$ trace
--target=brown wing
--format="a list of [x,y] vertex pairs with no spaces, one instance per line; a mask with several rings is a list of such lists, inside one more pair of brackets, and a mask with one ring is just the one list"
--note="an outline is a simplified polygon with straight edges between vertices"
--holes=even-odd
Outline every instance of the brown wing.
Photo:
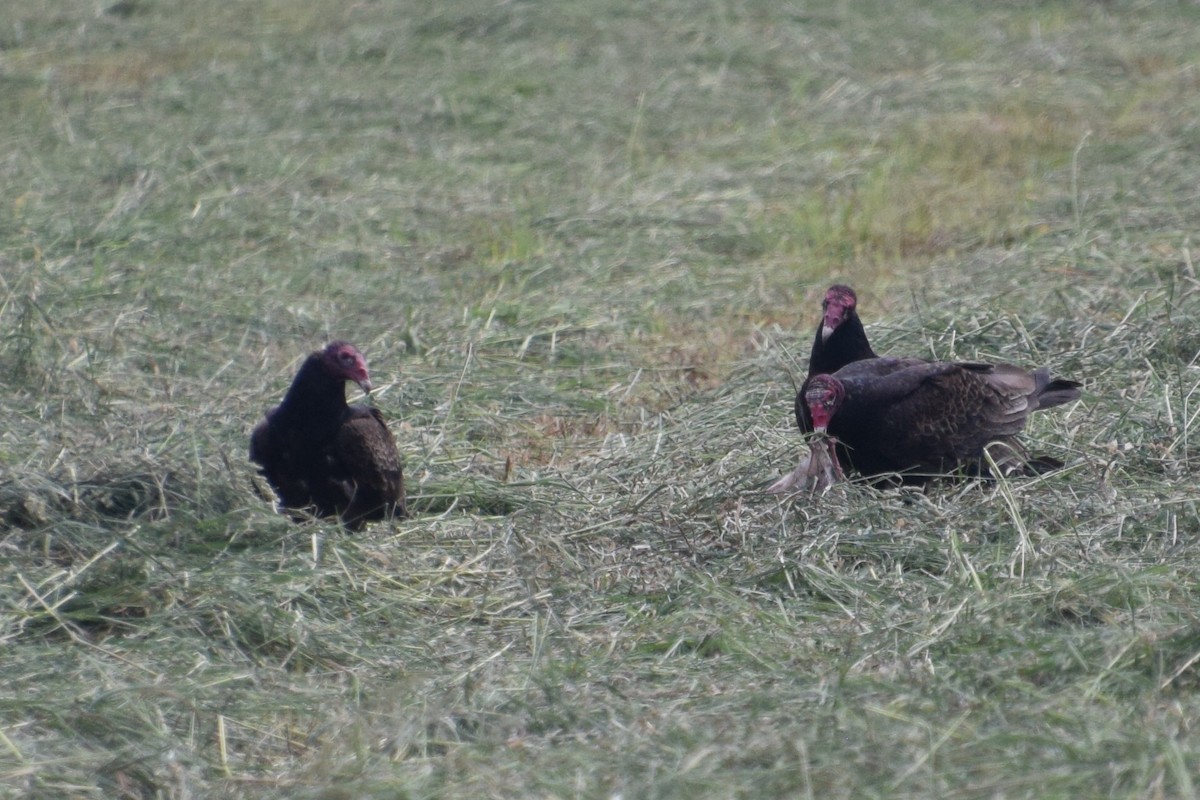
[[332,454],[335,465],[335,473],[347,487],[350,502],[341,513],[344,521],[353,526],[367,520],[406,516],[405,497],[401,462],[394,439],[378,409],[351,405],[335,438]]
[[838,439],[839,459],[867,475],[909,471],[920,474],[942,474],[964,466],[975,471],[989,444],[997,442],[1003,460],[1023,463],[1028,460],[1018,437],[1030,412],[1078,398],[1080,385],[1072,381],[1052,380],[1046,368],[1030,372],[1013,366],[966,362],[928,362],[916,359],[879,359],[855,362],[834,373],[845,387],[845,400],[830,424],[829,433]]
[[889,457],[925,469],[944,471],[981,457],[986,446],[992,442],[1010,442],[1017,447],[1015,438],[1024,427],[1029,414],[1038,407],[1039,375],[1006,365],[998,367],[966,363],[948,364],[943,362],[919,371],[925,373],[915,388],[888,408],[884,419],[892,435],[880,437],[879,447]]

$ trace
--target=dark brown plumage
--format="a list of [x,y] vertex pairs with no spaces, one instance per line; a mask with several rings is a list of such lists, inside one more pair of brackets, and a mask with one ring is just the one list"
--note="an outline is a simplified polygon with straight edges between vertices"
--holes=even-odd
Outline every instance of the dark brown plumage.
[[353,380],[368,394],[372,388],[363,354],[346,341],[335,341],[307,356],[281,403],[270,409],[251,433],[250,456],[278,495],[281,507],[309,511],[318,516],[339,516],[347,526],[359,530],[367,521],[406,516],[402,469],[396,445],[381,413],[376,408],[346,404],[344,384]]
[[851,363],[831,375],[813,376],[804,397],[816,430],[826,432],[837,441],[836,454],[842,468],[853,469],[868,477],[897,472],[909,482],[957,471],[984,472],[985,447],[1002,467],[1029,470],[1052,461],[1048,459],[1030,459],[1017,438],[1031,412],[1078,399],[1080,383],[1052,378],[1046,368],[1029,371],[1013,366],[960,362],[928,362],[918,359],[879,358]]
[[870,345],[861,321],[857,313],[857,296],[853,289],[848,286],[837,284],[827,289],[822,304],[822,319],[816,330],[809,360],[808,374],[797,395],[794,408],[798,426],[803,433],[813,431],[812,421],[804,397],[813,377],[819,374],[831,374],[853,362],[877,357]]

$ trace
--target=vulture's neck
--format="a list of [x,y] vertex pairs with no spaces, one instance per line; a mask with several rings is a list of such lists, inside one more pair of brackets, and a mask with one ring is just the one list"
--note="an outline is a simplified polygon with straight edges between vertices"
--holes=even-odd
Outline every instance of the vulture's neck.
[[809,368],[809,374],[832,373],[852,362],[877,357],[870,345],[861,321],[856,314],[852,314],[838,326],[828,340],[822,340],[822,325],[817,326]]
[[309,356],[299,370],[281,404],[281,410],[286,414],[310,420],[338,420],[347,407],[345,396],[344,380],[334,378],[329,375],[321,361],[319,354],[314,353]]

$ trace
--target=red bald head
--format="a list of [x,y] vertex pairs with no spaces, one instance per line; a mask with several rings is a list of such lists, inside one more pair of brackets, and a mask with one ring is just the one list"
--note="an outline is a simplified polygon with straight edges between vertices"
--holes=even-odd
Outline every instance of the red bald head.
[[816,375],[810,381],[804,397],[811,416],[814,430],[818,432],[824,432],[827,428],[831,419],[843,402],[845,395],[845,389],[841,381],[830,375]]
[[839,326],[856,313],[857,296],[853,289],[844,285],[833,285],[826,292],[822,305],[823,310],[822,339],[827,340]]
[[366,394],[372,391],[372,386],[364,357],[357,348],[345,341],[335,341],[328,344],[321,353],[321,361],[328,373],[343,380],[356,382]]

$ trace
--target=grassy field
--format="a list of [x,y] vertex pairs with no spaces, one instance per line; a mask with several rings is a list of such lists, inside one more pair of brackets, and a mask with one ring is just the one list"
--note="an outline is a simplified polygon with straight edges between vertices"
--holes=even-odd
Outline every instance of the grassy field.
[[[1200,9],[1195,2],[733,2],[278,0],[6,0],[0,30],[0,797],[59,798],[1182,798],[1200,795],[1200,523],[1193,453],[1200,459],[1200,294],[1193,250],[1200,225]],[[1028,438],[1069,466],[1040,479],[895,492],[844,483],[821,498],[784,502],[761,491],[804,451],[790,412],[825,286],[849,281],[879,351],[1045,364],[1086,384],[1083,401],[1035,419]],[[363,348],[405,459],[416,518],[351,535],[329,522],[297,526],[271,511],[245,458],[250,426],[281,396],[303,355],[334,336]]]

